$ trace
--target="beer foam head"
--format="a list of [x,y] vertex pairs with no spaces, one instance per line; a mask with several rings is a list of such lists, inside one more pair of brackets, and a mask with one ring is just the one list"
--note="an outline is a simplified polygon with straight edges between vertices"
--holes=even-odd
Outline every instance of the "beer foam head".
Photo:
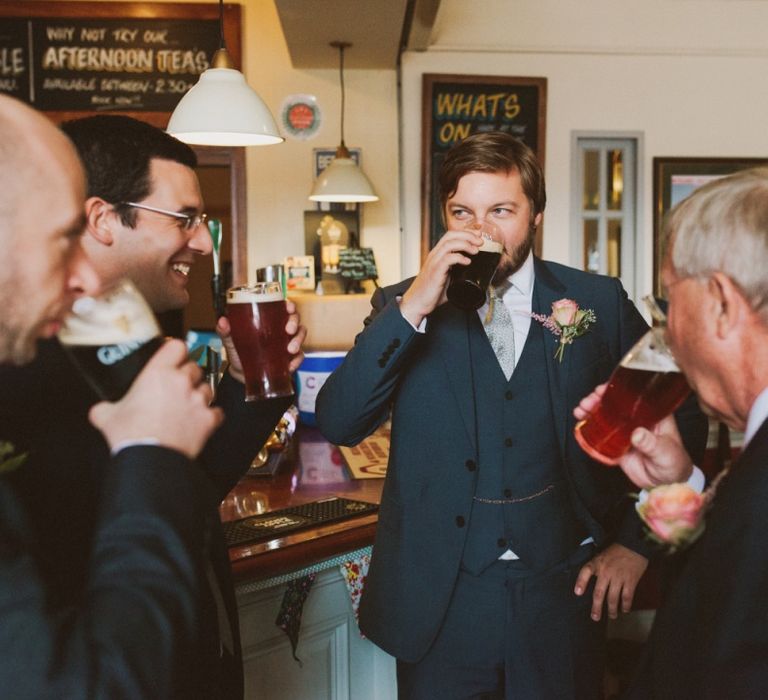
[[160,334],[160,329],[153,313],[141,295],[130,282],[124,281],[98,297],[81,297],[75,301],[72,311],[59,332],[59,339],[65,345],[91,346],[116,345],[133,341],[144,342]]
[[279,283],[259,283],[249,286],[242,286],[230,288],[227,292],[227,304],[233,304],[258,303],[272,302],[285,300]]
[[485,252],[492,253],[501,254],[503,250],[503,244],[484,235],[482,238],[482,243],[480,247],[479,252]]
[[663,338],[663,332],[657,328],[646,334],[631,350],[622,360],[620,364],[626,368],[654,372],[680,372],[672,354]]

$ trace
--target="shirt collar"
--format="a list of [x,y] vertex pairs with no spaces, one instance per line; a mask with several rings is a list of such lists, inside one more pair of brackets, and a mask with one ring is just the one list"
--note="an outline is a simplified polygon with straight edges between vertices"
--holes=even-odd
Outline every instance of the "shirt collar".
[[768,386],[758,395],[749,412],[743,440],[743,448],[747,445],[759,428],[768,417]]

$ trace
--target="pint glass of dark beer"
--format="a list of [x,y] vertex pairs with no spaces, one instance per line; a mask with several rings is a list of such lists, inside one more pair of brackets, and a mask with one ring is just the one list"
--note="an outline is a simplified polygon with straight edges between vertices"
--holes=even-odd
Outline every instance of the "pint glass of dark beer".
[[470,310],[479,309],[486,301],[487,290],[489,286],[502,255],[503,247],[500,230],[496,225],[489,222],[477,222],[473,220],[464,229],[478,232],[482,236],[483,242],[479,251],[473,256],[470,265],[453,265],[450,271],[450,278],[447,290],[447,299],[461,309]]
[[102,399],[112,401],[119,400],[129,389],[134,379],[162,343],[162,336],[153,312],[131,281],[124,280],[96,297],[81,297],[74,303],[72,311],[65,321],[58,335],[60,341],[74,363]]
[[612,374],[600,403],[588,417],[575,426],[575,437],[580,446],[593,458],[607,465],[616,465],[623,454],[629,450],[631,434],[638,427],[650,428],[679,407],[689,393],[690,389],[684,376],[679,370],[665,341],[663,327],[656,327],[647,332],[627,354]]
[[265,282],[247,286],[232,287],[227,293],[227,315],[231,328],[232,339],[243,367],[246,383],[246,402],[294,394],[289,366],[292,358],[287,349],[290,338],[285,329],[288,319],[288,313],[279,282]]

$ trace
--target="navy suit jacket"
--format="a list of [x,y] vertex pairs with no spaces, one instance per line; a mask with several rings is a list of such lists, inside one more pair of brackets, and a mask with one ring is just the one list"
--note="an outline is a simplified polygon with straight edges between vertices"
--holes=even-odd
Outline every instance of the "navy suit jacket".
[[[409,281],[375,292],[372,302],[374,310],[345,361],[326,382],[317,399],[317,420],[322,433],[335,444],[354,445],[371,433],[391,414],[392,428],[389,467],[383,491],[373,557],[360,609],[361,630],[381,647],[399,659],[414,663],[427,651],[447,610],[462,556],[477,475],[472,464],[477,452],[467,313],[445,303],[430,313],[425,334],[417,333],[401,315],[395,297],[404,294]],[[532,311],[549,315],[553,302],[565,297],[595,311],[596,319],[589,332],[566,347],[562,363],[554,358],[557,340],[552,334],[547,346],[548,382],[529,401],[551,401],[554,426],[575,513],[600,547],[614,540],[647,554],[639,521],[626,494],[633,490],[620,469],[609,469],[589,459],[573,439],[573,407],[607,377],[624,354],[648,327],[616,279],[593,275],[536,259]],[[695,422],[706,430],[705,419],[696,412]]]
[[678,556],[681,560],[679,573],[657,614],[644,657],[628,699],[711,700],[765,698],[768,694],[768,530],[768,426],[765,422],[718,487],[712,506],[705,516],[705,529],[698,541]]
[[[99,518],[106,496],[104,465],[109,459],[108,448],[100,433],[89,424],[86,415],[98,398],[66,356],[57,341],[40,342],[36,361],[22,368],[0,367],[0,440],[11,440],[19,451],[29,451],[29,456],[22,468],[5,476],[6,486],[24,516],[30,540],[36,543],[35,561],[45,593],[49,617],[58,618],[89,602],[92,570],[98,537]],[[191,680],[185,698],[241,698],[243,689],[237,612],[229,562],[216,507],[241,477],[289,404],[290,398],[246,404],[242,385],[226,375],[217,391],[216,403],[224,409],[225,419],[199,458],[205,512],[190,510],[188,516],[205,524],[205,557],[210,562],[222,594],[234,642],[234,654],[220,657],[218,613],[205,571],[198,571],[200,593],[195,600],[195,655],[186,659],[185,673]],[[153,692],[147,697],[164,697]],[[178,495],[183,503],[183,488]]]
[[[81,598],[75,605],[52,607],[51,585],[40,567],[46,556],[29,523],[28,514],[4,473],[0,482],[0,694],[22,700],[48,698],[165,698],[186,696],[195,689],[187,672],[196,646],[204,533],[205,494],[199,469],[181,454],[158,447],[131,447],[102,465],[103,485],[101,509],[96,509],[92,546],[92,560],[86,572]],[[64,520],[57,525],[63,529],[68,525]]]

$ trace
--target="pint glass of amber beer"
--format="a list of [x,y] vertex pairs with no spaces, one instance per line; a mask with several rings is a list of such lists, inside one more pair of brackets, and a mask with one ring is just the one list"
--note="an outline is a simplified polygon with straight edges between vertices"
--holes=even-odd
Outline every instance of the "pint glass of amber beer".
[[103,400],[117,401],[127,392],[136,376],[163,342],[160,329],[152,311],[141,294],[129,280],[123,280],[95,297],[82,297],[76,300],[58,335],[61,344],[79,370]]
[[467,310],[477,310],[485,303],[487,291],[496,269],[500,261],[503,250],[500,228],[491,222],[478,222],[473,219],[463,229],[478,232],[483,240],[480,250],[472,257],[469,265],[455,264],[450,271],[450,277],[447,289],[447,298],[457,307]]
[[679,407],[689,393],[690,389],[684,376],[679,370],[665,340],[663,327],[655,327],[647,332],[626,355],[611,375],[605,392],[597,408],[585,419],[575,426],[575,437],[580,446],[593,458],[607,465],[615,465],[630,447],[631,433],[638,427],[650,428]]
[[246,401],[252,401],[294,394],[289,366],[292,358],[287,349],[290,338],[285,329],[288,319],[288,314],[280,282],[266,282],[230,288],[227,293],[227,315],[231,328],[232,339],[241,362],[246,382]]

